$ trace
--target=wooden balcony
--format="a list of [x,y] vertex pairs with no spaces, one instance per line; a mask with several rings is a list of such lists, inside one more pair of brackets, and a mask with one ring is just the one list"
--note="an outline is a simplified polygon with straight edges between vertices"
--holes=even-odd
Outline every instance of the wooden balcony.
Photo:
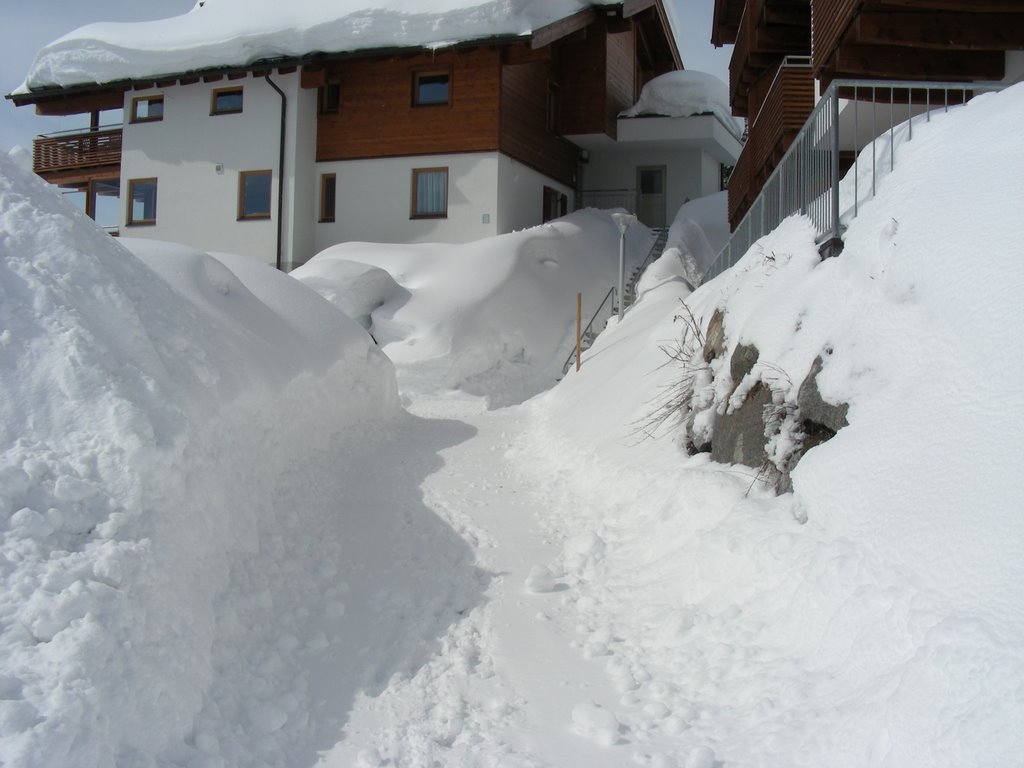
[[122,148],[122,127],[118,125],[98,128],[67,131],[39,136],[34,140],[33,155],[33,170],[47,181],[63,186],[84,186],[93,180],[119,177]]
[[798,57],[785,60],[768,80],[763,102],[757,114],[750,123],[748,140],[738,160],[729,184],[729,224],[734,228],[742,218],[806,121],[814,107],[815,94],[812,70],[808,59]]
[[815,73],[824,86],[836,78],[964,81],[1000,80],[1004,75],[1005,51],[1024,48],[1024,0],[824,0],[811,0],[813,25],[813,64]]
[[811,39],[810,5],[804,0],[746,0],[735,37],[735,44],[730,64],[730,102],[734,115],[751,118],[759,111],[764,93],[763,89],[759,91],[754,87],[756,83],[773,74],[785,56],[810,55]]

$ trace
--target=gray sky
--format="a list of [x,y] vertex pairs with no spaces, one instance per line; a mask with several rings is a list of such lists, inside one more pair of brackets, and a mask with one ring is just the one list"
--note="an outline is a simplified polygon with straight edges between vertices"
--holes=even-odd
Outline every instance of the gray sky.
[[[98,21],[126,21],[165,18],[186,12],[194,6],[196,0],[44,0],[40,2],[23,2],[19,0],[0,0],[0,28],[5,32],[0,51],[0,94],[6,95],[22,83],[36,52],[46,44],[85,24]],[[710,72],[727,82],[730,47],[714,49],[709,42],[713,0],[666,0],[678,9],[678,18],[683,20],[679,31],[681,52],[685,68]],[[7,99],[0,100],[0,150],[6,150],[17,144],[30,149],[34,135],[78,127],[85,124],[81,116],[57,117],[38,117],[31,107],[16,108]]]

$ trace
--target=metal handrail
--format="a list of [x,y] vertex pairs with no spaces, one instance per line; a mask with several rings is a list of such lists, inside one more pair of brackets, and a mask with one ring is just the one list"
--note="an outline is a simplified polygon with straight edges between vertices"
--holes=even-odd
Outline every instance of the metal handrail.
[[[608,290],[597,309],[593,314],[586,327],[581,331],[581,337],[585,336],[592,330],[594,323],[608,301],[615,291],[614,285]],[[575,346],[567,358],[562,367],[562,375],[567,373],[576,354]]]
[[[889,134],[889,169],[895,166],[894,133],[896,125],[908,119],[908,141],[912,136],[915,106],[929,120],[933,110],[963,103],[976,93],[998,91],[1006,87],[1005,83],[856,80],[834,80],[823,94],[800,131],[717,257],[701,277],[702,284],[734,265],[756,241],[774,229],[785,218],[796,213],[807,215],[816,227],[818,243],[838,251],[844,230],[839,196],[841,139],[853,139],[855,174],[859,174],[861,149],[872,146],[872,196],[879,163],[875,149],[880,136]],[[852,136],[840,136],[840,104],[849,92],[853,94],[854,125]],[[860,104],[870,103],[872,135],[861,144],[858,129]],[[888,106],[888,126],[880,134],[877,130],[878,104]],[[855,180],[851,213],[857,216],[860,200],[860,185]],[[896,118],[897,92],[906,92],[904,112],[901,98],[899,123]],[[932,94],[940,92],[943,98],[932,101]]]
[[65,130],[37,135],[35,139],[48,139],[69,137],[79,135],[86,135],[99,132],[123,129],[124,125],[122,122],[92,127],[87,127]]
[[652,260],[656,253],[660,257],[665,250],[658,251],[658,244],[664,245],[667,241],[667,237],[669,228],[664,227],[660,228],[652,228],[658,234],[647,255],[640,265],[633,270],[633,274],[638,277]]

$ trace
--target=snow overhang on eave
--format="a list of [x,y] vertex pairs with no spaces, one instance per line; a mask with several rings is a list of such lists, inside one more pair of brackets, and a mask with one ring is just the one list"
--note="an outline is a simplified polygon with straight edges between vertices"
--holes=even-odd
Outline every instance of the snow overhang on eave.
[[[214,67],[159,74],[100,83],[84,83],[65,86],[52,86],[7,94],[5,98],[14,102],[15,106],[38,105],[60,102],[96,94],[122,95],[125,91],[215,80],[220,78],[252,74],[262,77],[275,71],[294,71],[297,67],[325,63],[329,61],[365,57],[382,57],[408,54],[414,51],[435,51],[493,45],[521,44],[530,40],[530,36],[516,35],[499,35],[435,46],[398,46],[326,53],[316,52],[298,57],[285,57],[261,60],[243,65]],[[52,114],[70,114],[61,111]]]

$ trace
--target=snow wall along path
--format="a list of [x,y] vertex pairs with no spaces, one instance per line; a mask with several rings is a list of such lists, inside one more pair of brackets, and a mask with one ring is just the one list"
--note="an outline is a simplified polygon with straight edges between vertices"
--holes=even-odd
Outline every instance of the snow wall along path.
[[[196,252],[150,253],[159,274],[60,200],[59,194],[0,154],[0,569],[5,587],[0,594],[0,764],[43,767],[186,764],[218,751],[192,733],[214,675],[212,657],[220,614],[214,603],[229,582],[231,563],[260,550],[278,527],[303,528],[324,453],[355,443],[399,413],[392,367],[361,328],[298,283],[264,268],[248,270],[248,287],[218,260]],[[280,724],[280,714],[257,709],[250,725],[258,729]],[[285,483],[308,494],[288,491],[289,506],[277,504]]]

